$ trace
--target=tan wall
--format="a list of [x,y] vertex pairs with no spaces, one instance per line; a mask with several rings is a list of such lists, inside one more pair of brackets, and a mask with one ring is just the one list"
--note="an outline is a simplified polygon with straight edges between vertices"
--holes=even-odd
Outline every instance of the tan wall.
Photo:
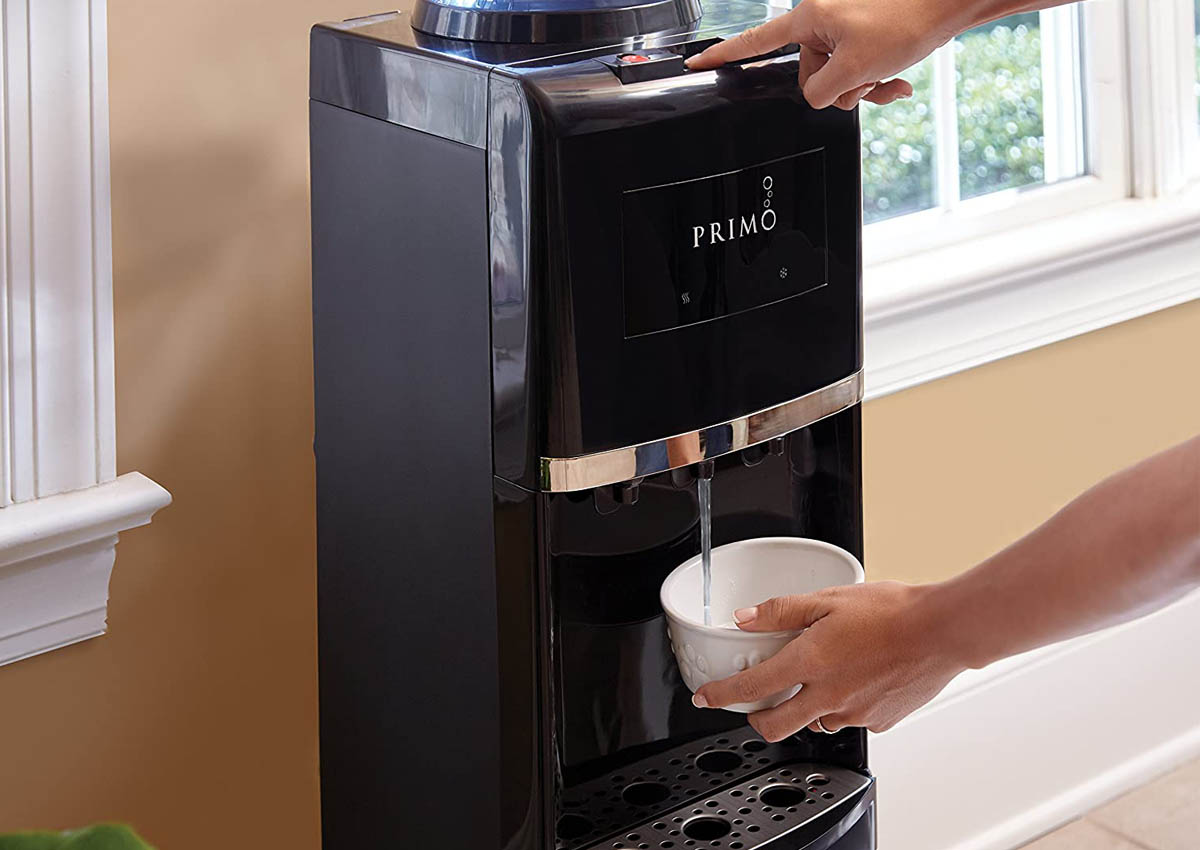
[[939,579],[968,568],[1037,525],[1083,490],[1110,473],[1200,432],[1200,393],[1196,377],[1200,362],[1200,302],[1194,302],[997,362],[866,404],[864,418],[865,558],[870,576],[915,581]]
[[376,11],[355,0],[109,0],[110,61],[119,469],[140,470],[168,487],[176,500],[147,528],[123,535],[113,575],[108,636],[0,670],[0,827],[73,825],[101,819],[127,820],[168,850],[247,848],[310,850],[319,846],[316,778],[315,589],[307,184],[307,31],[311,22]]
[[[80,824],[101,819],[129,820],[163,849],[317,848],[314,589],[306,165],[306,32],[309,22],[377,11],[360,3],[310,0],[110,0],[119,454],[121,470],[141,469],[171,489],[176,501],[148,527],[123,536],[111,588],[109,636],[0,669],[0,828]],[[1095,477],[1200,428],[1200,399],[1180,392],[1199,358],[1200,303],[1140,320],[872,403],[866,412],[868,555],[874,576],[929,577],[961,569],[1037,521]]]

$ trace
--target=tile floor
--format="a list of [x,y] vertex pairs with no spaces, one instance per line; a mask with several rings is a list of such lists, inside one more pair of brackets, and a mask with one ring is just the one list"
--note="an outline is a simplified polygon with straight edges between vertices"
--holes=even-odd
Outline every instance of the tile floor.
[[1140,788],[1136,789],[1077,820],[1025,846],[1021,850],[1200,850],[1200,760],[1195,760]]

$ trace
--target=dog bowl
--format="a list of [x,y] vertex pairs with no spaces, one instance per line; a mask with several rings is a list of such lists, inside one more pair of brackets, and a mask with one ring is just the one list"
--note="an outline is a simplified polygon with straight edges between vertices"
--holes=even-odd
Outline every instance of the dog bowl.
[[[826,587],[863,582],[864,568],[854,556],[835,545],[807,538],[775,537],[737,541],[712,549],[710,625],[704,625],[702,567],[699,554],[681,565],[663,581],[659,597],[668,621],[668,633],[682,678],[693,693],[709,681],[722,679],[753,666],[775,654],[801,632],[797,631],[746,632],[737,628],[732,617],[736,609],[753,606],[773,597],[809,593]],[[799,690],[798,686],[754,702],[729,705],[726,710],[745,713],[768,709],[790,698]]]

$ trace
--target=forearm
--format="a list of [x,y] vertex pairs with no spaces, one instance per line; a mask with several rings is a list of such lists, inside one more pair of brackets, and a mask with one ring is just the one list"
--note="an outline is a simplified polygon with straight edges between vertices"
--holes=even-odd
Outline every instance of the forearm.
[[1200,584],[1200,436],[1112,476],[1077,498],[1035,531],[968,572],[929,589],[931,614],[938,620],[948,642],[966,666],[979,667],[1006,656],[1134,618],[1162,606]]
[[946,3],[946,0],[933,0],[941,10],[953,10],[944,12],[951,21],[953,31],[957,34],[977,26],[1011,15],[1051,8],[1073,2],[1073,0],[972,0],[959,4]]

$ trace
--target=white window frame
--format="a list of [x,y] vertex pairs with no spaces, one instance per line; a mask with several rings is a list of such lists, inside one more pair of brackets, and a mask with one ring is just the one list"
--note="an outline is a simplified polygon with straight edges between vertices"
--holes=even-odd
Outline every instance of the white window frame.
[[[1082,4],[1083,77],[1090,175],[1049,186],[999,192],[942,209],[912,214],[866,226],[864,234],[864,301],[867,398],[876,397],[1057,340],[1200,297],[1200,158],[1194,94],[1195,49],[1192,0],[1090,0]],[[1050,38],[1064,38],[1061,27]]]
[[[955,157],[936,156],[938,197],[936,208],[894,217],[865,227],[863,260],[870,265],[954,244],[994,232],[999,220],[1009,227],[1040,221],[1128,196],[1130,154],[1123,105],[1128,99],[1121,69],[1108,63],[1084,62],[1081,92],[1073,91],[1076,74],[1053,73],[1055,60],[1073,62],[1074,42],[1079,39],[1083,56],[1120,56],[1120,9],[1117,0],[1095,2],[1043,11],[1043,43],[1058,49],[1043,50],[1044,122],[1048,146],[1081,146],[1088,174],[1060,182],[998,191],[966,200],[959,199],[959,164]],[[958,113],[954,86],[955,54],[953,41],[935,52],[934,109],[940,147],[958,150]],[[1047,183],[1052,183],[1054,167],[1061,158],[1046,150]],[[1082,107],[1088,129],[1081,137],[1072,128]]]
[[104,0],[4,0],[0,6],[0,278],[0,665],[102,634],[106,628],[108,586],[119,532],[148,522],[155,511],[171,501],[166,490],[136,472],[116,475],[106,10]]

